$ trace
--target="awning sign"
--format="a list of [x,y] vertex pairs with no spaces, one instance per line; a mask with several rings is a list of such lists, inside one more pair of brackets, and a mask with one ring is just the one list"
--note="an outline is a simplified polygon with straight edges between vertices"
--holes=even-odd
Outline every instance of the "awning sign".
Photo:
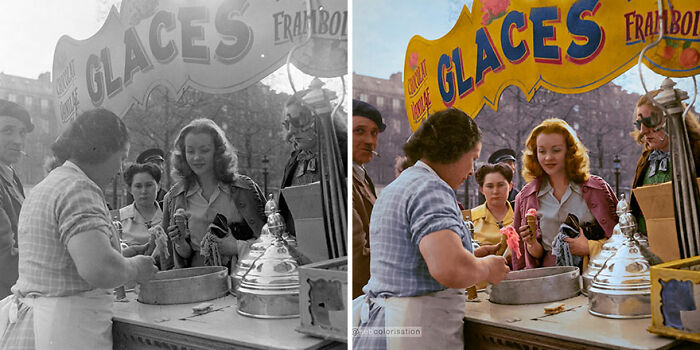
[[663,20],[664,34],[661,43],[645,53],[643,62],[658,74],[671,77],[685,77],[700,73],[700,8],[697,0],[672,0],[670,9],[666,0],[661,15],[657,10],[657,2],[652,0],[605,1],[601,0],[540,0],[536,1],[474,0],[471,14],[465,6],[454,28],[442,38],[430,41],[416,35],[410,40],[406,53],[404,72],[404,85],[406,108],[411,127],[414,131],[429,114],[453,106],[461,109],[474,118],[485,104],[496,110],[501,92],[509,85],[518,86],[530,100],[541,85],[555,92],[571,94],[590,91],[610,81],[636,64],[639,53],[659,36],[660,24]]
[[123,116],[133,104],[142,103],[151,89],[157,85],[163,85],[177,93],[183,93],[188,86],[210,93],[227,93],[248,87],[281,67],[291,49],[306,39],[309,27],[311,31],[311,39],[295,51],[292,62],[308,75],[331,77],[347,74],[347,27],[348,21],[347,2],[342,0],[310,0],[311,4],[303,0],[124,0],[119,12],[113,7],[101,29],[91,38],[79,41],[63,35],[55,50],[53,69],[54,91],[58,101],[61,125],[68,123],[80,112],[98,107],[103,107]]

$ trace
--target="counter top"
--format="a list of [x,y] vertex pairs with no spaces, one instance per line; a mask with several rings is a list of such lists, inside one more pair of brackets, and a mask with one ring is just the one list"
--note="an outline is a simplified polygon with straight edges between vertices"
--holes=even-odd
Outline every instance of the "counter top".
[[202,315],[193,315],[192,307],[200,303],[171,305],[149,305],[140,303],[136,300],[137,296],[134,292],[127,292],[128,302],[115,302],[113,320],[116,326],[124,324],[131,329],[135,327],[150,330],[166,338],[168,334],[177,334],[182,336],[201,339],[219,344],[234,345],[256,349],[324,349],[337,346],[346,347],[344,344],[305,335],[294,331],[300,324],[300,318],[280,319],[261,319],[246,317],[237,313],[236,309],[237,301],[235,297],[229,296],[208,301],[213,304],[213,311]]
[[649,333],[647,329],[651,324],[651,318],[633,319],[611,319],[594,316],[588,312],[588,298],[581,295],[554,303],[564,303],[566,311],[553,315],[545,315],[543,307],[553,303],[521,305],[502,305],[491,303],[488,299],[488,294],[482,291],[478,293],[478,302],[466,301],[465,323],[467,328],[470,322],[483,325],[496,327],[517,332],[522,332],[575,343],[586,344],[601,348],[624,349],[668,349],[683,342]]

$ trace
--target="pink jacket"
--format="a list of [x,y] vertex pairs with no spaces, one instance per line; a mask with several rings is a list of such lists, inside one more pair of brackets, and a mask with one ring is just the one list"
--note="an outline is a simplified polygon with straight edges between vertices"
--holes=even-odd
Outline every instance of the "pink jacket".
[[[589,209],[601,227],[604,229],[606,238],[608,238],[612,235],[614,227],[618,221],[618,217],[616,213],[617,198],[611,187],[601,177],[594,175],[590,175],[588,180],[581,185],[583,197]],[[537,194],[538,194],[542,177],[540,177],[528,183],[516,197],[514,209],[513,226],[516,228],[527,224],[525,214],[529,208],[539,209],[539,204]],[[526,268],[531,268],[551,266],[555,266],[556,260],[548,250],[542,258],[537,259],[526,252],[524,241],[520,240],[520,250],[521,254],[520,259],[516,259],[513,254],[512,266],[513,270],[518,270]],[[541,233],[538,228],[537,234],[537,238],[541,245]]]

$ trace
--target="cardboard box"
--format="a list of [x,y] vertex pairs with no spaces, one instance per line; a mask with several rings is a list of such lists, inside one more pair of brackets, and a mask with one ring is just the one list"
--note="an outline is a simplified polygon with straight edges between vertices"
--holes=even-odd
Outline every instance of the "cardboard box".
[[300,266],[299,271],[299,279],[300,283],[299,300],[301,324],[297,331],[310,335],[338,341],[347,342],[347,317],[349,309],[347,305],[348,289],[347,257],[343,257]]
[[330,258],[328,251],[328,245],[333,243],[329,242],[324,222],[322,202],[321,185],[319,181],[304,185],[287,187],[282,189],[282,194],[292,215],[296,232],[296,237],[298,244],[297,249],[306,257],[314,262],[318,262],[326,260]]
[[650,267],[651,285],[651,301],[652,325],[647,329],[651,332],[662,335],[696,342],[700,342],[700,256],[686,259],[672,261]]
[[[635,197],[641,209],[645,219],[650,250],[665,262],[680,259],[680,251],[677,238],[674,212],[673,191],[671,182],[666,182],[661,184],[641,186],[632,190]],[[697,180],[700,187],[700,178]]]

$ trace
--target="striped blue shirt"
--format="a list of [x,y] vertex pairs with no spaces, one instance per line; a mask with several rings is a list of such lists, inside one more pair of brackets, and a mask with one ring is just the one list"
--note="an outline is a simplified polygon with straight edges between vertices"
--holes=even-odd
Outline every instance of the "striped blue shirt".
[[403,171],[400,176],[381,191],[373,208],[370,223],[371,258],[370,263],[370,280],[363,290],[369,297],[384,296],[401,297],[418,296],[442,290],[446,288],[431,276],[425,261],[419,250],[420,240],[428,234],[447,229],[458,234],[465,249],[472,251],[471,239],[464,224],[454,191],[426,164],[420,161],[415,165]]

